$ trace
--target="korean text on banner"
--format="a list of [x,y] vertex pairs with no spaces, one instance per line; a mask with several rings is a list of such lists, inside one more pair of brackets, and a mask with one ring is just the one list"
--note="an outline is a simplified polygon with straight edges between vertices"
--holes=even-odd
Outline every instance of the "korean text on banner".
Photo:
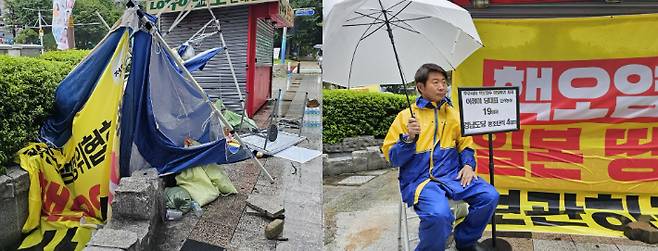
[[[557,204],[540,204],[549,210],[544,215],[553,215],[554,219],[568,220],[580,217],[574,214],[559,215],[563,210],[552,206],[564,206],[566,193],[574,196],[577,206],[585,211],[602,209],[586,203],[588,196],[593,194],[606,199],[609,206],[621,201],[628,201],[627,197],[638,198],[638,207],[625,206],[615,207],[626,217],[613,220],[615,226],[591,233],[609,236],[623,236],[619,226],[630,220],[637,220],[638,214],[658,214],[658,198],[651,197],[658,189],[658,40],[654,31],[658,23],[658,14],[605,17],[534,19],[482,19],[474,21],[485,47],[476,52],[456,70],[453,82],[460,87],[497,86],[516,86],[520,88],[520,111],[521,131],[496,134],[494,139],[496,174],[496,184],[502,192],[507,190],[526,191],[526,195],[557,194]],[[500,228],[504,230],[522,230],[583,233],[582,229],[565,224],[555,223],[540,223],[526,220],[523,228],[503,223]],[[478,167],[488,167],[487,138],[475,135],[474,140],[477,145]],[[480,174],[488,173],[487,168],[477,168]],[[511,208],[503,210],[503,217],[510,213]]]
[[29,234],[24,240],[20,248],[43,247],[45,251],[63,247],[68,250],[82,250],[90,238],[94,224],[100,224],[107,219],[110,210],[108,205],[112,200],[112,188],[118,184],[118,168],[117,157],[118,147],[117,127],[119,106],[123,90],[124,76],[130,42],[128,32],[124,30],[123,35],[109,63],[99,78],[98,83],[83,107],[74,117],[71,137],[62,149],[50,148],[42,143],[31,144],[19,152],[20,166],[30,174],[29,207],[28,218],[22,232]]

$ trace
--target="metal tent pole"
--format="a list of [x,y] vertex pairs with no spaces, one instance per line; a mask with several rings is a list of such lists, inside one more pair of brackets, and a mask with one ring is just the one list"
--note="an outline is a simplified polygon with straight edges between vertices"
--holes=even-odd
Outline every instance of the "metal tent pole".
[[[242,111],[242,116],[245,116],[246,111],[245,108],[245,100],[240,89],[238,82],[229,52],[229,49],[226,44],[221,27],[220,21],[218,20],[208,5],[208,10],[210,13],[217,27],[221,43],[224,48],[225,55],[227,59],[231,73],[233,78],[234,84],[238,92],[240,102]],[[241,122],[239,130],[242,126]]]
[[[166,42],[157,30],[152,34],[158,41],[164,45],[163,47],[174,57],[174,61],[185,75],[187,79],[188,78],[194,83],[199,90],[203,90],[196,80],[192,77],[191,73],[185,68],[183,63],[178,55],[168,46]],[[244,142],[243,142],[238,133],[235,133],[235,139],[239,142],[241,146],[247,148],[250,155],[253,160],[266,175],[272,184],[274,183],[274,179],[259,160],[255,157],[253,153]],[[222,122],[230,131],[234,131],[234,129],[219,110],[212,104],[207,95],[204,95],[204,100],[212,107],[214,112],[216,112]]]

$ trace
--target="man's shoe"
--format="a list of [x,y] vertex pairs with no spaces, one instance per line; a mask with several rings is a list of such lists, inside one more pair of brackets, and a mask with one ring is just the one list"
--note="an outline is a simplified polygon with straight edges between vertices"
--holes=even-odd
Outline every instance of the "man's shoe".
[[463,248],[456,248],[460,251],[491,251],[492,249],[480,243],[476,243],[476,244],[469,247]]

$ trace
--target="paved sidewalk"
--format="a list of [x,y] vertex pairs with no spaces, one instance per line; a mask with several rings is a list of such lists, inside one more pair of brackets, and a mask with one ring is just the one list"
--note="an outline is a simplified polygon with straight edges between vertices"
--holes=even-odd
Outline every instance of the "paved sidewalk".
[[[398,173],[397,169],[390,169],[385,173],[360,186],[342,186],[336,184],[347,176],[328,177],[324,182],[325,238],[325,250],[398,250],[398,244],[399,194],[397,177]],[[651,245],[623,238],[613,238],[590,236],[543,233],[520,233],[502,232],[498,235],[512,244],[513,250],[528,251],[588,251],[592,250],[619,251],[643,251],[658,250],[658,245]],[[418,229],[418,219],[410,219],[409,224],[409,231],[412,238],[417,237]],[[484,232],[483,239],[491,238],[491,232]],[[374,173],[360,173],[355,175],[371,175]],[[407,209],[408,214],[413,214],[413,209]],[[412,250],[418,242],[412,242]],[[451,246],[450,251],[457,250]]]
[[[253,162],[249,160],[224,166],[227,174],[238,190],[238,194],[219,198],[203,207],[203,214],[200,218],[189,212],[180,221],[167,221],[159,235],[158,250],[180,250],[187,238],[231,250],[322,250],[323,227],[322,202],[323,195],[322,184],[322,159],[319,157],[304,164],[294,163],[298,171],[293,174],[294,169],[289,161],[275,157],[259,159],[275,179],[273,185]],[[285,222],[282,236],[289,239],[286,241],[266,240],[263,229],[270,221],[247,213],[246,201],[250,196],[259,197],[281,202],[285,209]],[[293,76],[299,83],[288,103],[292,103],[300,111],[293,110],[288,114],[287,109],[281,113],[294,117],[300,117],[305,92],[309,93],[310,98],[321,98],[320,74],[297,74]],[[321,127],[311,130],[306,129],[301,132],[310,140],[302,142],[298,146],[319,150],[322,148]],[[271,105],[261,109],[254,119],[262,129],[266,124],[272,109]],[[273,98],[282,82],[285,87],[286,78],[274,78]]]

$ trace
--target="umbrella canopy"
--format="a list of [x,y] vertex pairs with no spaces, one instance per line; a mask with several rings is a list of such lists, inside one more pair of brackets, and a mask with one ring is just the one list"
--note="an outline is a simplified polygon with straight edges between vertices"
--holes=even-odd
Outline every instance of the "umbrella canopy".
[[[348,87],[362,86],[377,83],[399,83],[412,81],[416,70],[424,63],[435,63],[447,70],[452,70],[476,50],[482,47],[482,43],[468,11],[446,0],[345,0],[334,5],[324,21],[324,64],[323,80],[329,82]],[[389,34],[393,39],[397,52],[394,51]]]

